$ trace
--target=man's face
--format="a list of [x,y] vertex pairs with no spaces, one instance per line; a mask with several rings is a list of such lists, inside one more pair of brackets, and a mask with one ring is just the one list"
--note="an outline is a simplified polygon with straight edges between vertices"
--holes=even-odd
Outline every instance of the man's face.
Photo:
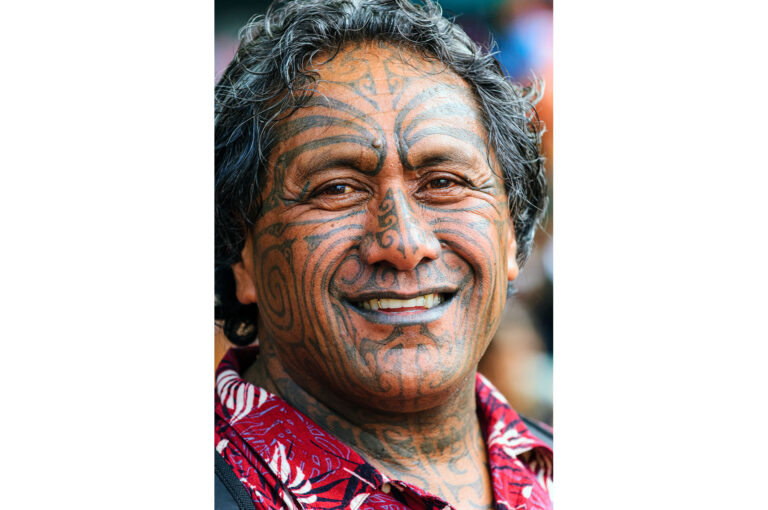
[[468,86],[451,71],[415,56],[386,46],[365,44],[344,50],[333,61],[317,66],[320,79],[309,105],[277,125],[279,142],[271,154],[268,174],[261,197],[264,205],[243,251],[243,261],[234,266],[240,301],[257,303],[259,310],[259,337],[263,345],[270,342],[289,375],[312,394],[321,388],[356,404],[383,409],[415,410],[429,408],[468,381],[496,328],[505,302],[507,282],[517,275],[514,240],[503,184],[493,155],[487,154],[486,137],[474,98]]

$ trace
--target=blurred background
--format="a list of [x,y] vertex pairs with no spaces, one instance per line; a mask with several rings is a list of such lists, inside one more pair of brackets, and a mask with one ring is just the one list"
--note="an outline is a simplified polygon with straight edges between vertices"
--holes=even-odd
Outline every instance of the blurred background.
[[[516,282],[517,293],[509,300],[502,323],[478,369],[495,384],[518,412],[552,425],[552,276],[552,225],[552,135],[553,131],[552,112],[552,0],[440,0],[446,17],[453,17],[475,41],[486,47],[495,40],[498,58],[511,80],[527,85],[536,77],[545,81],[544,96],[535,108],[547,129],[542,142],[550,191],[550,205],[543,227],[537,234],[534,249]],[[237,49],[239,29],[254,15],[264,13],[271,2],[264,0],[215,0],[215,80],[219,78]],[[229,345],[225,338],[216,327],[216,365]]]

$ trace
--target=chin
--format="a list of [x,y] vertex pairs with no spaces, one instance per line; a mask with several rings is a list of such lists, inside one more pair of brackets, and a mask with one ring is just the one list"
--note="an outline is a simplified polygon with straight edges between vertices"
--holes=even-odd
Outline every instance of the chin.
[[436,345],[431,342],[426,342],[417,335],[411,336],[404,333],[402,341],[396,346],[387,348],[385,353],[375,356],[371,352],[367,357],[368,364],[362,360],[355,368],[357,383],[353,385],[356,404],[385,411],[417,412],[429,409],[451,400],[456,393],[474,373],[477,363],[470,360],[470,353],[462,349],[462,345]]

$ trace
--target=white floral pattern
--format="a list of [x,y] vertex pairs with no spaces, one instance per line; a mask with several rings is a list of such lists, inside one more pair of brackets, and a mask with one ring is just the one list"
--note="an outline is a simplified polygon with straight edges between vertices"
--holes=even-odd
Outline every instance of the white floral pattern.
[[255,406],[256,409],[260,408],[266,400],[269,394],[264,389],[256,387],[242,380],[235,370],[225,370],[217,375],[217,390],[220,401],[224,403],[226,407],[231,413],[229,421],[232,425],[250,413],[254,408],[255,391],[259,391],[259,399]]
[[306,495],[311,491],[312,487],[310,481],[306,479],[302,469],[298,466],[292,466],[287,460],[284,444],[278,442],[273,455],[269,463],[269,467],[280,480],[287,491],[287,493],[280,489],[281,495],[289,510],[295,510],[295,506],[291,497],[291,493],[297,499],[300,504],[309,503],[314,503],[317,498],[312,494]]
[[361,504],[365,501],[370,494],[368,493],[363,493],[358,495],[354,498],[352,500],[350,503],[350,510],[357,510],[359,509]]
[[514,458],[520,454],[530,450],[536,444],[531,439],[520,434],[514,426],[507,426],[501,419],[493,425],[492,432],[488,439],[489,447],[496,445],[500,446],[507,455]]

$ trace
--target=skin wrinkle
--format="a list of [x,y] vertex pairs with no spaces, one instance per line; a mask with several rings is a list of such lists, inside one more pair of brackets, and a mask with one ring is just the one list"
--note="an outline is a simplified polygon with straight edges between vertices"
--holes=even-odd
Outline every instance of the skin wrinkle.
[[[280,138],[272,153],[262,208],[235,271],[239,297],[259,305],[261,355],[244,377],[281,397],[356,450],[382,472],[417,485],[449,501],[458,508],[490,508],[493,502],[485,446],[475,409],[475,369],[499,321],[506,296],[508,251],[514,260],[514,237],[499,169],[489,167],[485,136],[473,97],[465,83],[443,67],[409,54],[410,65],[398,61],[402,51],[363,45],[344,51],[318,69],[317,96],[275,128]],[[418,295],[436,289],[453,294],[442,316],[432,322],[400,325],[372,322],[359,313],[349,299],[393,290]],[[371,145],[377,136],[382,142],[380,149]]]
[[[263,215],[282,204],[290,203],[290,198],[286,197],[284,187],[286,169],[293,164],[295,159],[310,150],[343,143],[356,144],[367,148],[370,144],[370,140],[386,140],[383,129],[372,117],[356,107],[328,96],[319,97],[315,95],[307,100],[304,105],[305,108],[317,107],[330,110],[337,114],[343,112],[351,115],[353,120],[317,115],[285,120],[276,127],[277,136],[280,141],[273,151],[278,154],[282,147],[296,136],[314,127],[344,126],[362,135],[340,135],[311,140],[302,145],[282,153],[275,164],[272,190],[263,201],[258,214]],[[375,176],[381,170],[386,152],[386,141],[382,147],[374,148],[378,155],[377,165],[370,173]],[[374,131],[372,132],[354,121],[363,121]]]
[[[477,150],[484,153],[486,149],[486,142],[477,134],[469,130],[447,126],[435,126],[434,121],[439,118],[443,119],[447,117],[446,113],[460,114],[465,119],[472,119],[479,123],[473,98],[466,87],[439,84],[424,91],[408,101],[396,117],[395,132],[398,139],[398,152],[403,166],[408,169],[413,169],[408,160],[408,153],[412,146],[430,135],[441,134],[463,141],[471,141]],[[426,110],[420,115],[416,115],[408,124],[407,128],[403,131],[403,125],[409,115],[423,105],[431,100],[443,99],[452,100],[458,96],[471,104],[453,103],[433,107],[431,116]],[[409,137],[412,131],[424,120],[429,120],[433,121],[431,126]],[[464,113],[469,110],[474,113],[468,116]]]

